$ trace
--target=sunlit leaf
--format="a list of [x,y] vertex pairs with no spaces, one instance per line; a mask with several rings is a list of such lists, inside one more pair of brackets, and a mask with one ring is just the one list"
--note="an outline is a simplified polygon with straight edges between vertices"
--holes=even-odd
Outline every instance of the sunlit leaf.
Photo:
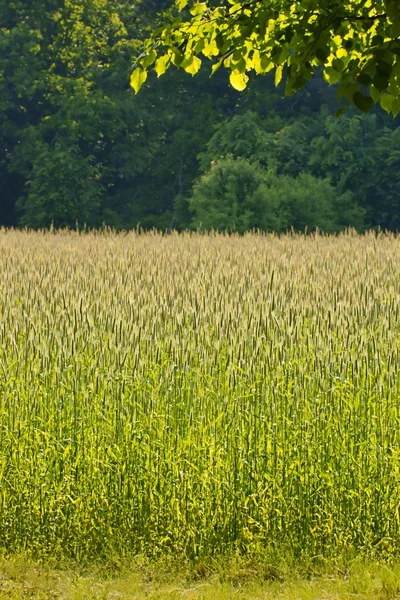
[[170,56],[166,55],[163,56],[159,58],[158,58],[155,64],[155,70],[157,74],[158,77],[162,76],[166,71],[171,60]]
[[131,76],[130,82],[133,89],[134,89],[135,93],[138,93],[142,86],[145,82],[147,78],[147,71],[141,67],[137,67],[133,72]]
[[283,67],[284,66],[280,65],[276,67],[275,74],[275,86],[278,86],[282,79],[283,73]]
[[243,91],[246,88],[249,78],[245,73],[242,73],[238,71],[232,71],[230,75],[230,82],[233,88],[234,88],[239,91]]
[[181,66],[185,71],[193,76],[200,70],[202,62],[198,57],[194,56],[190,56],[189,58],[183,60],[181,64]]
[[196,16],[204,13],[208,8],[207,4],[205,3],[196,3],[192,8],[190,11],[190,13],[194,16]]

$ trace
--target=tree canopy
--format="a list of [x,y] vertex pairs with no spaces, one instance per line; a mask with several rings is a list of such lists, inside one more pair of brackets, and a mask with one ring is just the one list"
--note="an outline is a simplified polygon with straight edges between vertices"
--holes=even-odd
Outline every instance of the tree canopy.
[[[339,120],[334,118],[336,87],[324,82],[322,69],[293,96],[283,97],[287,67],[283,69],[282,83],[276,88],[273,70],[264,77],[251,77],[247,89],[240,93],[229,84],[229,71],[222,67],[211,77],[206,65],[192,78],[182,69],[171,68],[160,80],[151,66],[145,93],[134,94],[129,85],[133,55],[140,52],[143,42],[166,18],[166,10],[173,0],[51,0],[39,3],[26,0],[0,0],[0,227],[98,227],[160,229],[210,229],[244,231],[248,228],[279,231],[311,229],[338,231],[349,225],[361,231],[372,227],[400,231],[400,117],[394,119],[377,106],[366,116],[351,106]],[[154,66],[158,68],[164,52],[160,41]],[[191,19],[188,5],[181,16]],[[170,24],[177,18],[171,12]]]
[[211,59],[213,73],[223,65],[230,71],[230,84],[240,92],[246,87],[251,73],[262,74],[274,71],[276,86],[284,77],[286,94],[298,91],[321,69],[328,84],[337,84],[337,98],[341,103],[341,111],[349,103],[354,104],[363,112],[369,112],[376,103],[394,116],[400,111],[400,2],[396,0],[227,0],[195,2],[188,0],[175,0],[175,9],[165,13],[167,23],[155,30],[146,41],[132,73],[131,84],[137,93],[146,80],[149,68],[154,68],[159,77],[172,65],[182,68],[193,76],[199,71],[204,58]]

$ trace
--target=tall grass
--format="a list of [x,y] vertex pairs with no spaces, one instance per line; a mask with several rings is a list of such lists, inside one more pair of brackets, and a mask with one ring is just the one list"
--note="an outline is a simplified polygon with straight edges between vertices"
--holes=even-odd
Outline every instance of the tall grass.
[[76,557],[173,552],[197,557],[234,551],[260,553],[273,546],[289,547],[295,552],[332,555],[345,549],[381,549],[386,553],[399,554],[400,450],[400,239],[389,235],[355,235],[300,237],[196,235],[39,233],[0,231],[0,544],[8,551],[27,550]]

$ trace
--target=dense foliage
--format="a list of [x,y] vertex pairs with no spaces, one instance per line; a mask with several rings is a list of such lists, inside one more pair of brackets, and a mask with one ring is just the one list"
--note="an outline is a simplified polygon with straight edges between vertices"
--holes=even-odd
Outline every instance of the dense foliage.
[[104,224],[118,228],[157,227],[162,229],[208,227],[243,231],[248,227],[283,231],[289,227],[336,231],[349,225],[359,228],[378,227],[394,229],[400,228],[400,163],[398,122],[377,109],[367,116],[349,110],[339,120],[332,117],[337,107],[334,87],[329,88],[320,74],[295,95],[285,99],[282,84],[276,88],[273,75],[250,80],[247,90],[239,93],[229,85],[228,74],[221,68],[212,77],[205,67],[192,79],[181,70],[170,70],[159,81],[152,72],[139,96],[134,95],[129,84],[133,61],[149,31],[166,18],[157,12],[166,9],[170,2],[91,0],[50,0],[46,3],[0,0],[0,224],[34,227],[100,227]]
[[395,116],[400,111],[400,7],[397,0],[250,0],[230,0],[226,2],[174,0],[179,10],[190,7],[190,17],[180,15],[155,31],[146,42],[132,75],[131,84],[137,93],[146,80],[148,67],[153,66],[159,76],[172,64],[194,75],[200,70],[203,57],[214,59],[213,72],[223,65],[230,70],[230,82],[235,89],[244,90],[249,80],[248,73],[264,74],[274,70],[276,83],[280,82],[285,71],[286,93],[298,91],[322,66],[324,77],[330,84],[340,82],[338,97],[354,104],[365,113],[369,112],[376,101]]

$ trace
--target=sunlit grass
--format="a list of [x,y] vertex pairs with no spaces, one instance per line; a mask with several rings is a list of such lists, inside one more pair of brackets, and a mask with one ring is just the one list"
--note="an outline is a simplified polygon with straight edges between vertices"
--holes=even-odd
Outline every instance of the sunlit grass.
[[293,554],[333,556],[343,551],[383,552],[387,557],[399,553],[400,448],[399,343],[400,321],[400,241],[394,236],[295,237],[199,235],[36,233],[2,231],[0,235],[0,543],[7,552],[26,550],[37,554],[89,558],[116,556],[179,554],[191,558],[235,553],[260,556],[273,547],[288,548]]
[[345,564],[307,565],[283,565],[272,572],[277,576],[272,576],[266,565],[251,566],[239,561],[215,563],[206,570],[199,569],[198,565],[184,565],[176,563],[154,562],[138,559],[131,563],[122,564],[118,566],[105,563],[84,568],[71,564],[62,568],[28,560],[21,557],[0,561],[0,599],[15,600],[30,598],[38,600],[163,600],[167,598],[174,600],[188,599],[193,600],[265,600],[396,600],[400,593],[400,567],[398,562],[389,565],[359,560],[353,560]]

